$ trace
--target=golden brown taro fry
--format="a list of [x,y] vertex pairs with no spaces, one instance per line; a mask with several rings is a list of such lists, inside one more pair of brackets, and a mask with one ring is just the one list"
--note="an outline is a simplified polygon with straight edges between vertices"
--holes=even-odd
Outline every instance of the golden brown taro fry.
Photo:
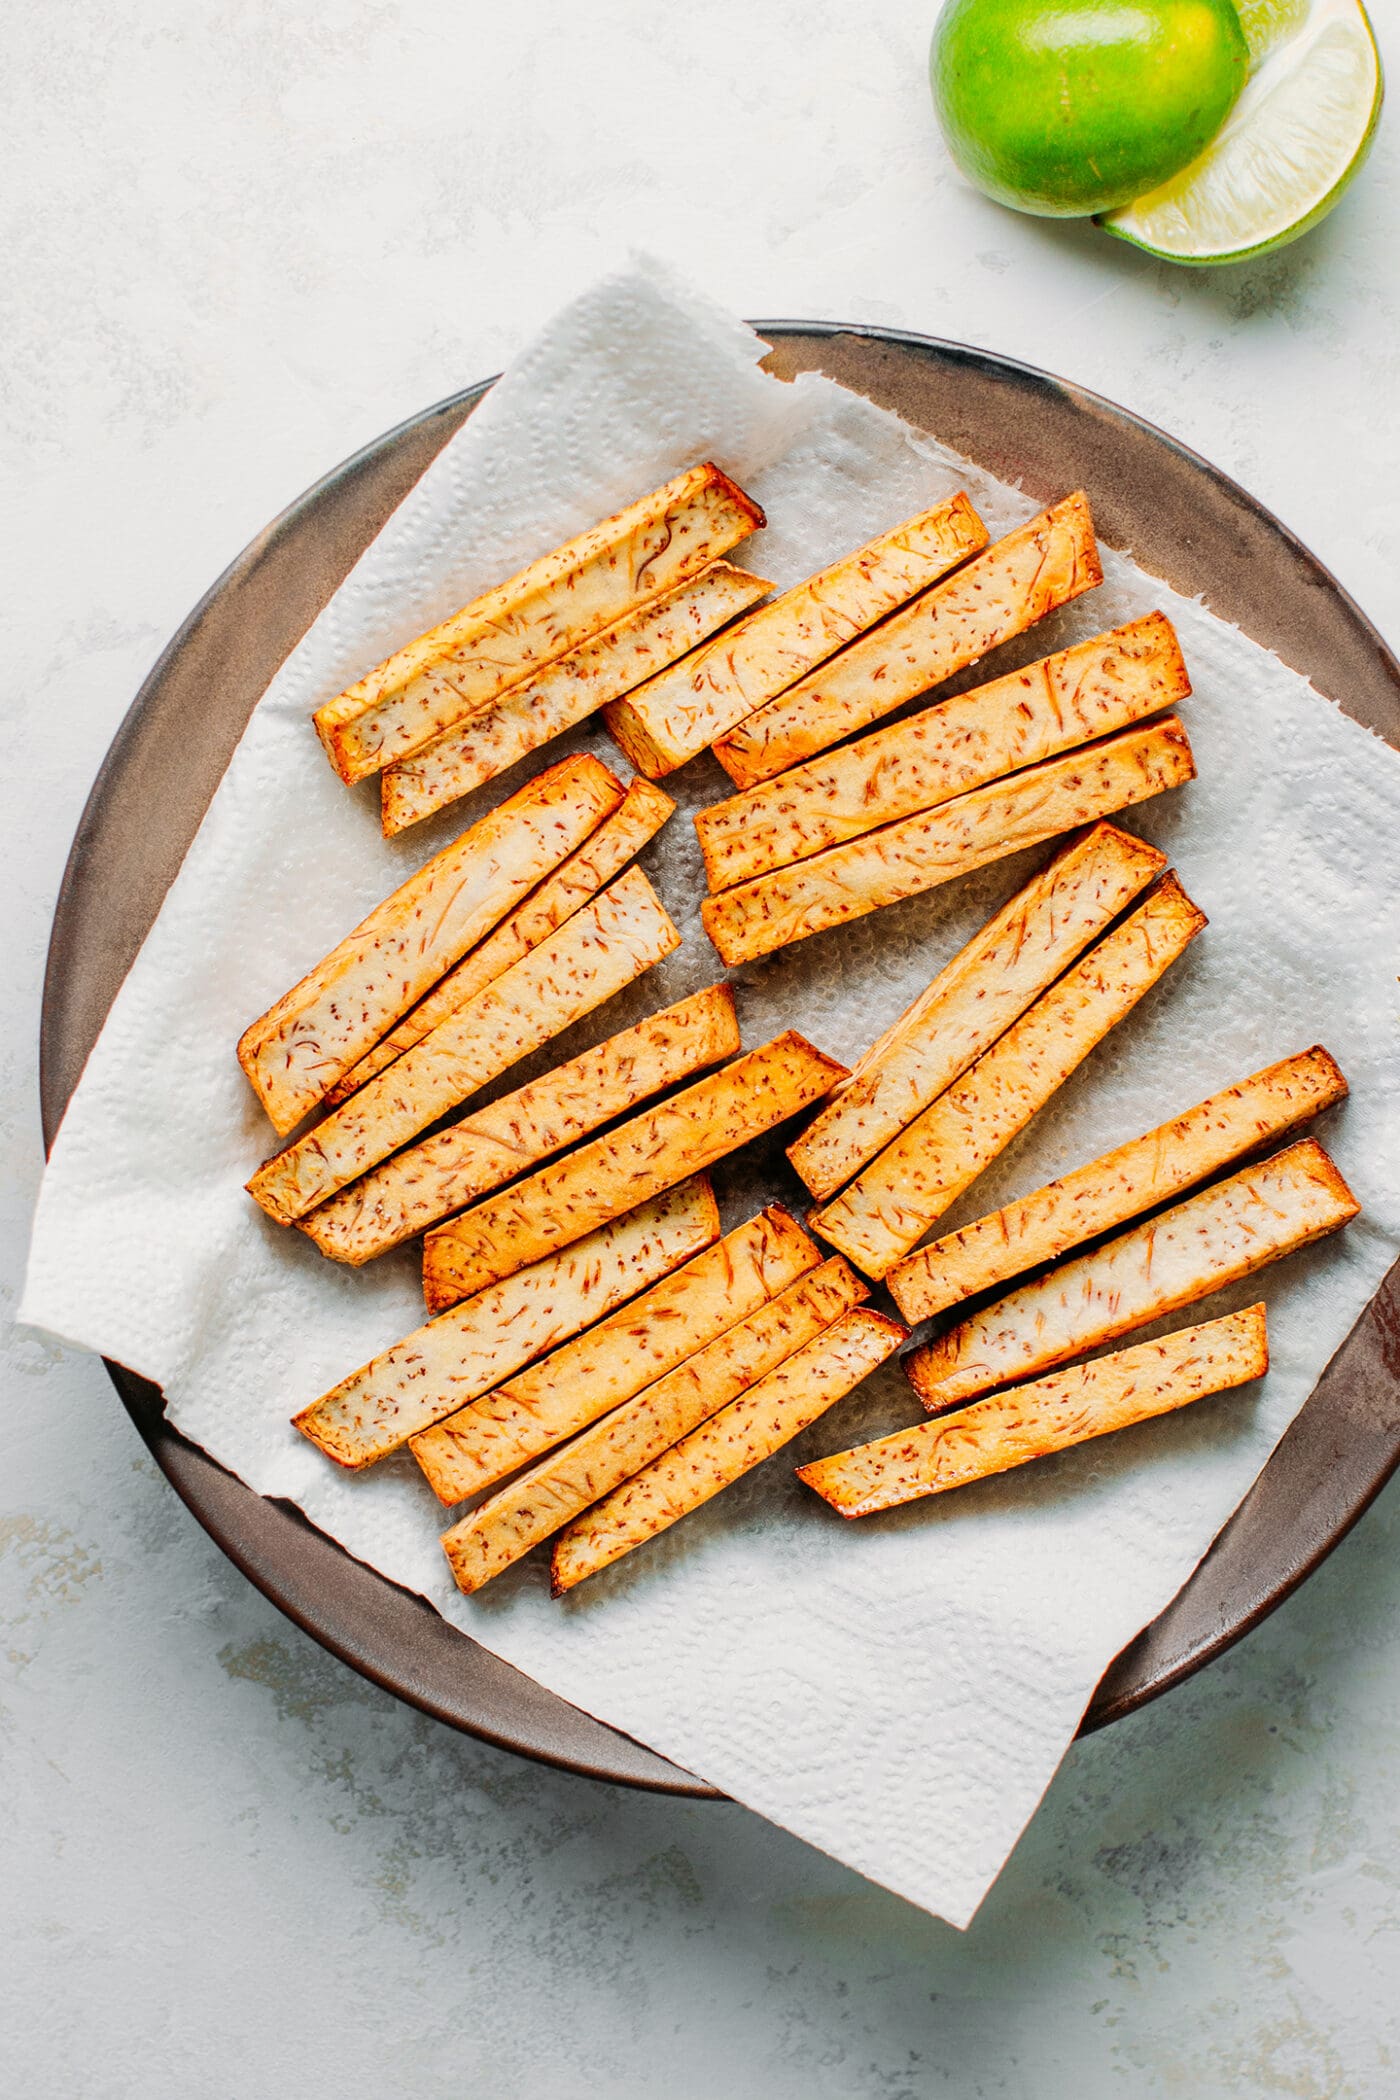
[[1328,1052],[1319,1045],[1219,1092],[1171,1120],[916,1252],[889,1272],[886,1280],[906,1320],[919,1321],[1049,1262],[1181,1193],[1220,1169],[1283,1136],[1347,1095],[1347,1082]]
[[1054,759],[917,815],[705,900],[701,919],[721,958],[732,967],[933,888],[1032,846],[1187,783],[1196,773],[1189,742],[1180,720],[1170,717],[1158,723],[1123,731],[1101,743]]
[[662,673],[605,710],[608,727],[631,762],[651,778],[661,777],[695,756],[763,704],[985,544],[988,534],[962,493],[914,517],[791,589],[674,669]]
[[701,1176],[578,1244],[502,1281],[379,1354],[294,1417],[295,1426],[339,1464],[355,1470],[386,1456],[414,1435],[616,1308],[714,1243],[719,1233],[718,1210],[707,1182]]
[[1103,580],[1087,496],[1079,490],[1018,528],[798,684],[746,718],[714,745],[715,755],[741,789],[769,779],[851,735],[969,665]]
[[846,1070],[790,1030],[729,1065],[436,1229],[424,1242],[424,1290],[433,1310],[577,1237],[695,1171],[700,1171],[822,1098]]
[[1029,1378],[1213,1294],[1347,1223],[1360,1207],[1327,1153],[1309,1138],[1201,1192],[1092,1251],[1013,1291],[905,1359],[904,1366],[925,1406],[936,1414],[1013,1380]]
[[566,760],[542,773],[436,855],[378,906],[293,988],[245,1030],[236,1050],[240,1063],[279,1133],[288,1133],[428,990],[585,841],[624,799],[623,784],[611,770],[587,755]]
[[483,711],[506,692],[642,605],[699,574],[765,522],[761,509],[712,462],[692,468],[534,562],[398,651],[317,711],[313,721],[334,768],[350,785],[419,749],[445,730]]
[[1189,1405],[1197,1400],[1250,1382],[1266,1374],[1268,1358],[1265,1306],[1257,1305],[989,1397],[953,1413],[797,1468],[798,1476],[845,1518],[861,1517],[968,1484]]

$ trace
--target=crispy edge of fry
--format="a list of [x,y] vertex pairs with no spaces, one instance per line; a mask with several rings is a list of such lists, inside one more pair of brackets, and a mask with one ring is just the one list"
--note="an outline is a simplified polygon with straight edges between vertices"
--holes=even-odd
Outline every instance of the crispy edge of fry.
[[1196,1401],[1253,1382],[1268,1371],[1266,1306],[1259,1304],[989,1396],[955,1412],[795,1468],[798,1477],[846,1520],[856,1519],[954,1489],[1180,1409]]
[[[477,713],[548,663],[606,627],[629,605],[641,605],[720,558],[766,522],[761,508],[719,467],[708,460],[695,465],[537,559],[377,665],[361,679],[315,711],[312,722],[334,769],[349,786],[379,770],[390,758],[407,756],[454,723]],[[545,654],[500,669],[479,694],[465,696],[455,688],[456,707],[441,697],[434,717],[416,735],[406,728],[394,750],[386,750],[387,735],[365,737],[366,724],[384,716],[392,729],[415,682],[450,663],[461,668],[482,640],[494,643],[533,608]],[[560,600],[565,610],[579,580],[614,567],[628,544],[664,522],[666,536],[640,563],[628,562],[632,590],[612,608],[550,622],[550,606]],[[659,585],[646,574],[676,541],[675,515],[716,508],[726,519],[667,583]]]
[[296,1141],[268,1160],[246,1184],[248,1193],[273,1220],[288,1225],[356,1179],[525,1056],[626,988],[679,946],[682,937],[641,869],[630,869],[469,1002],[456,1010],[401,1059]]
[[[437,1134],[388,1159],[295,1222],[327,1257],[358,1267],[526,1171],[658,1093],[740,1052],[740,1038],[732,987],[726,981],[702,989],[652,1015]],[[584,1089],[591,1097],[588,1113],[551,1140],[540,1127],[537,1141],[521,1135],[520,1122],[552,1114],[559,1094]],[[426,1168],[445,1179],[454,1172],[459,1176],[452,1195],[439,1193],[430,1216],[396,1192]],[[472,1178],[467,1162],[440,1165],[455,1147],[477,1143],[492,1157]],[[373,1236],[363,1222],[366,1203],[398,1203]],[[680,1027],[694,1035],[694,1043],[685,1049],[665,1043],[666,1031]],[[630,1075],[640,1059],[656,1059],[646,1084]]]
[[[809,1227],[873,1277],[882,1279],[1020,1134],[1096,1048],[1158,982],[1209,922],[1170,871],[1131,912],[1046,990],[952,1085],[890,1142],[842,1193],[809,1217]],[[891,1199],[899,1204],[898,1221],[887,1212]]]
[[[1102,820],[1060,849],[949,961],[928,986],[860,1058],[851,1073],[786,1154],[814,1198],[829,1198],[964,1072],[1167,866],[1160,850]],[[1041,926],[1040,967],[1020,981],[1015,976]],[[1078,902],[1079,886],[1102,900],[1092,913]],[[1003,994],[998,999],[987,981],[992,970],[1000,973]]]
[[[1315,1139],[1304,1139],[1148,1219],[1096,1249],[1049,1270],[1046,1276],[1022,1285],[903,1359],[905,1370],[925,1409],[936,1415],[1010,1379],[1035,1376],[1137,1328],[1190,1306],[1342,1227],[1359,1214],[1361,1206],[1328,1154]],[[1331,1209],[1322,1209],[1290,1237],[1281,1236],[1253,1258],[1209,1271],[1201,1260],[1192,1282],[1144,1303],[1147,1309],[1094,1318],[1067,1344],[1046,1344],[1042,1354],[1003,1374],[986,1375],[987,1367],[957,1375],[957,1356],[966,1341],[994,1317],[1005,1323],[1034,1312],[1034,1297],[1048,1288],[1060,1292],[1082,1279],[1092,1289],[1092,1271],[1134,1241],[1147,1244],[1189,1212],[1193,1222],[1252,1176],[1275,1178],[1274,1200],[1283,1200],[1276,1181],[1281,1169],[1330,1198]]]
[[[551,1561],[552,1591],[556,1597],[664,1531],[783,1448],[887,1360],[908,1335],[901,1322],[859,1305],[591,1508],[558,1536]],[[855,1344],[857,1363],[839,1363],[842,1351]],[[835,1358],[837,1362],[829,1393],[822,1383]],[[753,1441],[732,1443],[735,1431]],[[868,1337],[869,1349],[860,1348],[861,1336]],[[610,1537],[601,1528],[615,1526]]]
[[[1176,632],[1165,614],[1154,612],[993,679],[844,745],[697,813],[693,820],[711,892],[715,894],[943,802],[1174,707],[1192,691]],[[975,770],[968,755],[974,738],[978,744]],[[1099,715],[1093,724],[1082,711],[1089,704]],[[1038,740],[1026,748],[1032,726]]]
[[632,1399],[775,1298],[786,1286],[822,1267],[822,1251],[785,1207],[773,1203],[698,1253],[615,1314],[573,1337],[507,1382],[409,1439],[411,1451],[439,1500],[450,1506],[489,1488]]
[[[726,966],[736,966],[937,887],[999,859],[1188,783],[1196,772],[1187,731],[1177,716],[1169,716],[1050,760],[916,815],[704,900],[700,914],[707,934]],[[941,829],[965,825],[970,813],[985,832],[985,843],[966,849],[946,868],[930,870],[926,851]],[[1098,770],[1098,783],[1047,821],[1045,805],[1052,794],[1090,764]],[[1026,815],[1019,830],[1015,812],[1024,804]]]
[[338,1106],[567,921],[586,904],[649,843],[675,812],[675,800],[647,780],[633,779],[620,802],[585,840],[525,897],[506,918],[441,979],[325,1096],[326,1107]]
[[[488,1356],[497,1351],[495,1365],[483,1369],[473,1397],[478,1399],[534,1361],[559,1348],[700,1257],[720,1239],[720,1214],[708,1179],[703,1175],[603,1227],[599,1233],[507,1278],[377,1354],[292,1417],[292,1425],[345,1470],[359,1471],[401,1447],[433,1421],[460,1410],[461,1400],[450,1399],[434,1414],[435,1401],[421,1400],[417,1420],[397,1433],[385,1427],[386,1409],[402,1420],[407,1411],[402,1400],[376,1401],[376,1422],[369,1427],[336,1418],[348,1402],[373,1396],[377,1380],[404,1381],[416,1351],[435,1355],[447,1336],[459,1336],[464,1352],[470,1338]],[[523,1316],[532,1301],[548,1292],[547,1309],[554,1317],[556,1295],[576,1300],[549,1337],[523,1338]],[[410,1374],[416,1382],[425,1376],[426,1367]],[[436,1382],[428,1375],[425,1391]]]
[[[712,746],[716,757],[739,789],[749,788],[808,759],[950,677],[1103,580],[1089,501],[1083,490],[1076,490],[988,547],[950,577],[894,615],[873,634],[857,640],[806,678],[752,713]],[[938,626],[921,635],[920,624],[944,609],[971,581],[976,588],[1014,557],[1038,532],[1052,541],[1061,534],[1062,574],[1040,601],[1034,591],[1022,612],[969,647],[938,655]],[[917,661],[899,679],[888,678],[888,651],[909,636]],[[839,684],[853,675],[851,691],[842,697]],[[1042,584],[1044,558],[1035,582]]]
[[[576,754],[547,768],[422,865],[377,906],[319,962],[244,1030],[236,1046],[237,1061],[279,1134],[287,1134],[423,993],[559,867],[625,799],[623,784],[613,770],[589,754]],[[354,1007],[358,1000],[365,1014],[358,1028],[340,1018],[341,1048],[317,1058],[315,1083],[301,1075],[302,1058],[292,1056],[311,1017],[331,1000]],[[477,894],[452,940],[442,944],[441,925],[463,893]],[[428,914],[430,931],[419,939],[416,960],[409,945],[422,915]],[[366,1004],[364,979],[375,970],[383,981]]]
[[458,1588],[470,1595],[685,1436],[829,1328],[868,1296],[868,1287],[839,1256],[800,1277],[675,1368],[506,1483],[440,1537]]
[[[576,1190],[597,1181],[606,1192],[591,1191],[598,1213],[588,1231],[612,1213],[606,1207],[631,1208],[642,1196],[607,1187],[610,1158],[649,1144],[652,1161],[665,1156],[644,1185],[655,1191],[688,1172],[710,1165],[819,1100],[846,1068],[790,1029],[687,1088],[522,1181],[505,1193],[516,1215],[506,1218],[504,1197],[492,1197],[429,1233],[425,1239],[423,1279],[426,1302],[435,1311],[476,1290],[494,1265],[483,1256],[483,1237],[509,1242],[524,1231],[520,1204],[529,1205],[538,1219],[577,1207]],[[780,1106],[762,1119],[737,1113],[753,1095],[755,1074],[761,1083],[766,1066],[776,1069],[772,1089]],[[696,1151],[692,1119],[700,1112],[708,1129],[727,1123],[725,1144]],[[784,1074],[783,1061],[790,1061],[794,1069]],[[568,1243],[562,1235],[548,1244]]]
[[601,711],[606,729],[621,753],[640,775],[657,782],[676,769],[681,762],[672,758],[668,747],[652,734],[633,703],[633,695],[625,695],[603,706]]
[[[630,647],[634,652],[652,636],[657,638],[656,659],[641,676],[651,677],[683,660],[775,588],[770,581],[720,559],[699,574],[633,610],[481,711],[448,729],[409,756],[385,765],[380,774],[382,832],[393,838],[495,778],[629,690],[639,680],[636,671],[617,663],[610,675],[603,659],[607,651]],[[691,621],[695,632],[685,638],[666,639],[666,620]]]
[[[1326,1048],[1318,1045],[1270,1066],[1182,1111],[1179,1115],[920,1250],[890,1270],[885,1280],[905,1319],[913,1322],[946,1310],[965,1299],[1018,1277],[1135,1217],[1167,1197],[1186,1190],[1223,1167],[1278,1139],[1346,1097],[1349,1085]],[[1211,1120],[1237,1111],[1243,1103],[1252,1125],[1212,1137]],[[1300,1095],[1270,1113],[1269,1092],[1298,1081],[1303,1085]],[[1094,1192],[1120,1173],[1129,1176],[1120,1202]],[[949,1264],[962,1281],[950,1285]]]
[[[912,516],[793,586],[691,660],[658,675],[605,709],[606,726],[628,759],[651,777],[661,777],[695,757],[729,729],[986,546],[989,535],[965,492]],[[845,637],[832,636],[820,618],[830,619],[833,597],[862,585],[869,594],[868,615],[841,614],[853,626]],[[929,538],[922,581],[897,584],[891,571],[910,562],[909,539],[921,532]],[[734,660],[736,649],[750,674],[765,652],[778,659],[756,700],[744,687],[744,674]],[[824,628],[804,649],[801,637],[815,617]],[[678,694],[673,689],[678,674],[691,673],[691,682]],[[790,659],[803,657],[800,669]]]

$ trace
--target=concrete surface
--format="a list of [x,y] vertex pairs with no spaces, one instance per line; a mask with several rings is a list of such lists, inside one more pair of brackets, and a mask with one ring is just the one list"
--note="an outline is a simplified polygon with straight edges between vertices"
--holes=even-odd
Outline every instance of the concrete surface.
[[[584,2096],[951,2096],[1280,2095],[1336,2100],[1398,2091],[1400,1500],[1388,1495],[1299,1597],[1224,1662],[1146,1713],[1075,1751],[974,1928],[961,1938],[735,1808],[628,1795],[533,1768],[446,1733],[361,1683],[281,1620],[209,1545],[152,1469],[96,1364],[19,1334],[6,1347],[0,1683],[0,2091],[141,2100],[457,2092],[520,2100],[564,2088]],[[1400,114],[1392,113],[1369,172],[1330,224],[1287,255],[1212,276],[1164,270],[1083,227],[1018,221],[959,188],[932,133],[922,72],[932,0],[716,0],[703,10],[351,0],[53,2],[10,23],[6,73],[3,388],[6,952],[12,964],[1,1033],[6,1285],[12,1292],[39,1162],[34,1069],[38,985],[52,900],[84,794],[122,712],[165,637],[224,562],[298,489],[381,427],[503,362],[539,317],[634,244],[665,254],[742,312],[878,320],[951,335],[1050,366],[1133,405],[1241,477],[1325,558],[1399,641]],[[1382,6],[1381,40],[1400,67],[1400,23]]]

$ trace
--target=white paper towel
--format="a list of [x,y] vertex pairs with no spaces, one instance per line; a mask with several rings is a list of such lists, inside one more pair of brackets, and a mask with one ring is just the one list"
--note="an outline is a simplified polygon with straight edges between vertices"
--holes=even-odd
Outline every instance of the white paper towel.
[[[274,681],[257,710],[88,1064],[43,1181],[21,1318],[117,1359],[164,1386],[171,1421],[259,1491],[295,1500],[316,1524],[522,1669],[888,1887],[959,1925],[967,1923],[1045,1788],[1108,1661],[1178,1589],[1250,1482],[1400,1248],[1400,1091],[1396,1061],[1400,760],[1264,651],[1114,555],[1103,587],[1000,656],[997,669],[1159,605],[1177,622],[1196,690],[1183,707],[1202,777],[1128,821],[1167,850],[1211,927],[948,1220],[980,1213],[1281,1055],[1325,1040],[1351,1078],[1352,1099],[1321,1131],[1366,1208],[1360,1223],[1208,1309],[1268,1296],[1273,1367],[1265,1384],[969,1491],[847,1526],[793,1480],[792,1465],[919,1416],[900,1373],[890,1366],[778,1460],[560,1604],[533,1562],[468,1601],[452,1590],[437,1544],[440,1510],[406,1459],[347,1478],[289,1429],[289,1414],[422,1319],[411,1253],[347,1272],[257,1212],[241,1185],[273,1140],[232,1055],[240,1030],[415,865],[505,790],[498,783],[424,835],[381,841],[374,784],[350,794],[330,772],[310,726],[313,707],[477,591],[694,460],[712,456],[760,498],[772,522],[739,558],[785,584],[962,485],[997,533],[1034,505],[857,396],[811,374],[789,387],[761,372],[755,336],[645,263],[574,303],[517,362],[410,494]],[[851,1061],[1043,855],[1025,856],[735,973],[746,1046],[791,1025]],[[698,924],[704,882],[688,815],[728,788],[708,756],[671,781],[683,807],[645,859],[686,939],[678,954],[499,1089],[723,974]],[[798,1188],[771,1147],[721,1172],[728,1222]],[[574,747],[612,748],[590,727],[541,754],[506,785]]]

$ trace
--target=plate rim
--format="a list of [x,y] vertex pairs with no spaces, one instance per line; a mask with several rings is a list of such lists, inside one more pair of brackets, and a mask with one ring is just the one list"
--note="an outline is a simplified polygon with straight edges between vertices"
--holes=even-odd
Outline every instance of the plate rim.
[[[296,1625],[365,1678],[426,1714],[477,1738],[579,1776],[692,1798],[726,1798],[717,1790],[612,1727],[584,1714],[474,1642],[414,1594],[369,1569],[284,1502],[305,1532],[377,1585],[426,1612],[453,1637],[569,1714],[579,1715],[609,1754],[522,1739],[480,1717],[469,1719],[386,1669],[278,1586],[194,1485],[207,1467],[249,1496],[255,1493],[166,1423],[156,1387],[103,1357],[114,1387],[161,1470],[200,1525],[245,1577]],[[62,987],[73,929],[80,925],[86,857],[138,726],[157,704],[167,676],[226,594],[236,591],[310,513],[395,456],[404,443],[443,428],[429,461],[500,378],[498,372],[409,415],[347,456],[290,501],[211,583],[162,649],[116,729],[82,808],[55,903],[44,977],[40,1030],[40,1098],[46,1156],[68,1101],[58,1077],[65,1015]],[[783,319],[749,323],[774,352],[787,339],[871,342],[919,357],[959,362],[1039,391],[1048,388],[1139,432],[1186,464],[1282,543],[1347,617],[1390,681],[1400,722],[1400,662],[1353,596],[1296,533],[1232,477],[1167,431],[1110,398],[1017,359],[950,339],[875,324]],[[1360,1519],[1400,1463],[1400,1416],[1385,1457],[1312,1548],[1297,1555],[1249,1610],[1208,1627],[1144,1680],[1133,1671],[1150,1637],[1200,1584],[1222,1541],[1257,1490],[1318,1390],[1356,1338],[1355,1329],[1211,1546],[1165,1610],[1126,1646],[1099,1683],[1079,1729],[1088,1734],[1156,1699],[1234,1646],[1292,1595]]]

